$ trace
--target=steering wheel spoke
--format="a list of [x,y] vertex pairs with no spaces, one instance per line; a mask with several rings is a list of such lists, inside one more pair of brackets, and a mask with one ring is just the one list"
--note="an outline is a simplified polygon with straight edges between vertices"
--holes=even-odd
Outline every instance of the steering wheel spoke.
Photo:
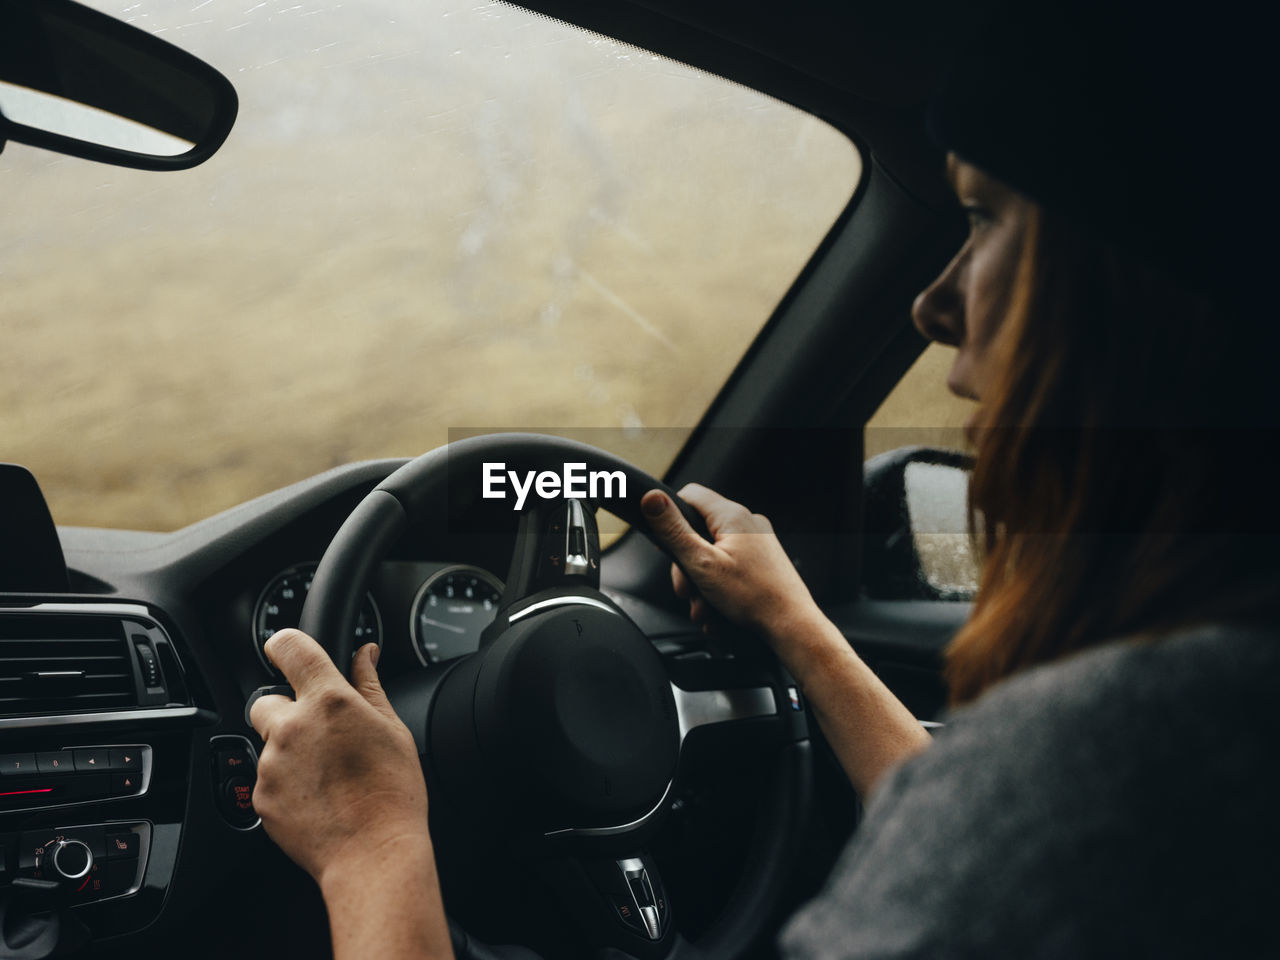
[[773,688],[766,686],[742,689],[686,690],[672,683],[672,689],[676,704],[679,727],[682,741],[695,729],[749,719],[777,716],[778,711]]
[[761,736],[778,740],[801,741],[809,736],[802,698],[798,687],[776,659],[755,640],[737,645],[746,654],[730,657],[712,656],[701,650],[703,657],[690,657],[689,653],[665,657],[665,662],[677,709],[682,747],[689,738],[731,733]]
[[598,955],[632,957],[644,960],[670,957],[679,941],[667,892],[655,860],[646,851],[617,849],[612,855],[566,857],[548,860],[540,864],[539,871],[564,913],[577,928],[577,937]]
[[599,589],[600,544],[594,504],[586,500],[571,498],[531,503],[522,511],[502,605],[510,606],[541,590],[561,588]]

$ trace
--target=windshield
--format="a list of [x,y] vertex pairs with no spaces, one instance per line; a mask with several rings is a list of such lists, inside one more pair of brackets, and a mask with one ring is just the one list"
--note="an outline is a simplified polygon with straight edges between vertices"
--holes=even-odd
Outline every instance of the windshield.
[[325,468],[360,459],[415,455],[449,440],[451,430],[602,428],[588,437],[660,475],[853,193],[862,167],[850,142],[831,127],[786,105],[704,73],[507,5],[375,0],[348,3],[236,0],[94,0],[93,5],[164,37],[214,64],[234,82],[242,101],[237,125],[216,157],[192,171],[157,174],[96,165],[10,144],[0,158],[6,240],[0,247],[5,352],[0,359],[0,456],[32,468],[61,524],[170,530]]

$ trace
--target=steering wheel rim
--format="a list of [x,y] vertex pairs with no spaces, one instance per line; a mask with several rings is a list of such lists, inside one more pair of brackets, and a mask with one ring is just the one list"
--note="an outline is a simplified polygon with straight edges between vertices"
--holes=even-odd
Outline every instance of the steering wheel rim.
[[[406,530],[445,503],[447,509],[480,499],[480,471],[484,462],[516,463],[523,469],[557,471],[569,462],[584,462],[590,470],[620,471],[626,479],[627,497],[610,500],[605,508],[649,536],[638,502],[646,491],[656,488],[667,492],[699,535],[708,536],[702,517],[667,485],[615,455],[575,441],[545,435],[519,433],[476,436],[428,452],[393,472],[357,505],[329,545],[315,573],[299,626],[319,641],[347,674],[354,645],[354,629],[368,576]],[[774,689],[777,719],[789,732],[778,750],[775,775],[761,803],[757,822],[738,881],[718,919],[694,945],[675,934],[661,938],[668,944],[662,956],[673,958],[700,956],[733,957],[745,952],[771,918],[783,892],[809,802],[812,760],[804,717],[794,686]],[[770,661],[784,684],[790,681],[770,653]],[[680,753],[687,731],[681,726]]]
[[606,508],[647,536],[647,525],[638,506],[641,494],[656,487],[669,495],[699,535],[710,538],[701,516],[667,485],[619,457],[583,443],[549,435],[522,433],[504,433],[467,438],[425,453],[394,471],[359,503],[331,541],[314,575],[299,626],[328,649],[338,667],[348,676],[361,597],[347,588],[352,583],[364,583],[377,563],[406,528],[425,518],[434,505],[478,500],[480,466],[486,462],[516,462],[530,471],[556,470],[567,462],[586,462],[596,469],[623,472],[627,490],[640,493],[610,501]]

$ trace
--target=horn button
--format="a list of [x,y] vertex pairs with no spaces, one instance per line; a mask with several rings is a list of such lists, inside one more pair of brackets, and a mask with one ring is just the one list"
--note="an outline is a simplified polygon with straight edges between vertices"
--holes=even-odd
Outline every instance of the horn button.
[[515,622],[501,636],[445,678],[432,717],[431,736],[437,769],[446,788],[459,788],[488,812],[516,818],[518,827],[546,832],[568,828],[607,827],[629,823],[654,809],[675,773],[680,741],[674,697],[659,654],[629,618],[590,606],[569,603]]

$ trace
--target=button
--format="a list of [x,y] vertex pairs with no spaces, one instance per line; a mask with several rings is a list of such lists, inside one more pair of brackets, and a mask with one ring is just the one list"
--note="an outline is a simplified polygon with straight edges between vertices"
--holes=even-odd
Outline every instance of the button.
[[667,914],[667,907],[665,893],[656,870],[646,870],[645,876],[649,882],[654,898],[653,902],[657,909],[659,920],[661,924],[665,925]]
[[661,936],[661,924],[655,907],[650,905],[641,906],[641,912],[647,934],[651,940],[659,940]]
[[221,786],[218,795],[218,804],[225,817],[234,826],[248,828],[256,824],[258,816],[252,805],[253,780],[237,776]]
[[644,921],[637,913],[635,907],[619,898],[611,896],[610,901],[617,917],[625,924],[635,930],[646,933]]
[[109,748],[83,748],[73,750],[75,771],[80,772],[88,772],[107,771],[109,767]]
[[111,794],[116,795],[130,795],[136,793],[141,787],[142,779],[140,773],[118,773],[111,776]]
[[109,749],[109,768],[114,771],[141,771],[142,767],[141,750],[135,747],[119,747]]
[[247,747],[229,747],[216,750],[216,771],[217,779],[221,782],[226,782],[233,777],[252,778],[255,774],[255,767],[252,756]]
[[42,868],[52,866],[55,874],[60,874],[62,879],[74,881],[82,879],[90,873],[93,863],[92,854],[84,843],[68,842],[46,850],[41,860]]
[[65,774],[74,772],[73,754],[69,751],[52,751],[48,752],[41,752],[36,754],[36,765],[40,774]]
[[253,781],[243,777],[235,777],[226,782],[224,789],[229,810],[239,816],[256,818],[256,812],[253,807],[252,803]]
[[28,775],[37,773],[36,757],[34,753],[20,753],[0,755],[0,775],[17,776]]
[[[226,820],[234,827],[249,829],[257,825],[258,816],[252,805],[252,795],[256,777],[256,757],[248,741],[241,736],[223,735],[212,739],[210,743],[215,777],[215,796],[216,804]],[[277,688],[260,688],[251,699],[269,692],[275,693]],[[291,694],[291,688],[283,688]]]
[[109,833],[105,835],[106,859],[113,860],[136,859],[139,851],[139,835],[131,831],[119,833]]

